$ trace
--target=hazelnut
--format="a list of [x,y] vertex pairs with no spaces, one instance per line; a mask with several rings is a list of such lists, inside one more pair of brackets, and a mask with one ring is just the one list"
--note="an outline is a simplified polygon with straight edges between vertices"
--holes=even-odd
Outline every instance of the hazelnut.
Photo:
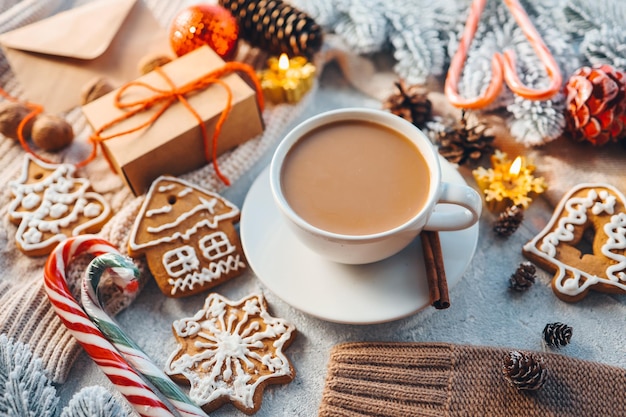
[[168,56],[159,54],[155,55],[152,55],[148,55],[142,58],[139,63],[139,70],[141,75],[144,75],[152,71],[156,68],[165,65],[173,60]]
[[114,88],[106,78],[97,77],[93,79],[89,82],[84,85],[81,92],[81,104],[84,105],[99,98],[108,93],[114,90]]
[[57,151],[69,145],[72,141],[74,137],[74,133],[71,125],[66,121],[58,116],[43,114],[38,116],[32,127],[31,137],[35,145],[46,151]]
[[[16,140],[18,139],[17,133],[17,129],[20,123],[32,110],[23,103],[6,101],[1,103],[0,104],[0,133],[9,138]],[[31,129],[35,118],[31,118],[26,124],[23,129],[23,135],[26,140],[31,135]]]

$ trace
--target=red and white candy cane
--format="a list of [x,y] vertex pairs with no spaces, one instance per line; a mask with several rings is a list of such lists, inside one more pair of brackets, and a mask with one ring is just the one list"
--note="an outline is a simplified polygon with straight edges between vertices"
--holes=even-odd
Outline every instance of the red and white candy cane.
[[96,256],[106,253],[118,252],[114,246],[105,240],[89,235],[76,236],[61,242],[49,256],[46,263],[44,273],[44,288],[56,313],[64,324],[85,350],[120,392],[129,402],[139,415],[147,417],[173,417],[172,413],[120,354],[91,321],[72,295],[67,285],[66,276],[66,268],[73,258],[82,254],[92,254]]
[[512,50],[508,50],[503,53],[495,52],[492,58],[492,72],[491,79],[486,89],[475,98],[463,98],[458,91],[458,86],[465,61],[487,0],[473,0],[469,15],[457,50],[451,61],[445,82],[444,91],[449,101],[458,108],[473,109],[479,109],[485,107],[496,99],[505,80],[511,90],[518,95],[529,100],[543,100],[551,98],[560,90],[562,82],[562,76],[558,65],[518,0],[503,0],[507,6],[539,58],[543,64],[550,82],[547,87],[539,89],[532,88],[524,85],[518,77],[515,67],[515,56]]
[[96,326],[126,360],[148,381],[159,390],[176,411],[183,417],[207,417],[206,413],[191,400],[147,355],[119,326],[105,310],[100,295],[101,278],[107,270],[114,272],[112,277],[113,281],[118,287],[125,288],[138,282],[139,271],[130,258],[119,253],[107,253],[95,257],[90,263],[85,272],[81,287],[81,297],[83,309]]
[[561,88],[562,84],[562,76],[558,65],[518,0],[503,0],[509,9],[537,55],[543,64],[548,77],[551,83],[547,87],[540,89],[536,89],[525,86],[519,79],[515,67],[515,56],[512,51],[508,50],[504,52],[504,77],[509,88],[518,95],[530,100],[543,100],[548,99],[555,95]]

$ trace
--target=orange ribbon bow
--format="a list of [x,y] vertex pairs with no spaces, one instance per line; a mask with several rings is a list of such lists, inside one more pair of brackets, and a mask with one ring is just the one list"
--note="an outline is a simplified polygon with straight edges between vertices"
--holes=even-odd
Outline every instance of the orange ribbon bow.
[[[251,66],[238,62],[227,62],[222,67],[179,87],[174,84],[161,68],[155,68],[156,72],[165,79],[171,89],[160,89],[140,81],[134,81],[126,84],[120,88],[116,94],[114,102],[115,106],[128,111],[119,117],[110,121],[94,132],[90,139],[94,145],[91,155],[77,166],[84,165],[94,158],[97,152],[96,145],[106,140],[134,132],[150,126],[155,121],[176,101],[181,102],[197,120],[201,130],[205,147],[205,156],[207,161],[212,160],[216,174],[225,185],[230,185],[229,180],[221,173],[217,161],[217,141],[223,125],[227,118],[232,107],[232,93],[229,86],[219,78],[237,71],[245,72],[254,84],[257,94],[257,102],[262,111],[264,106],[262,90],[256,74]],[[212,146],[209,146],[208,133],[201,117],[189,103],[185,96],[192,92],[204,89],[213,84],[219,84],[227,91],[227,100],[224,108],[216,124],[212,140]],[[145,122],[130,129],[103,137],[103,132],[115,125],[153,107],[161,102],[161,107]],[[122,97],[129,88],[140,87],[153,91],[154,95],[133,102],[122,102]]]

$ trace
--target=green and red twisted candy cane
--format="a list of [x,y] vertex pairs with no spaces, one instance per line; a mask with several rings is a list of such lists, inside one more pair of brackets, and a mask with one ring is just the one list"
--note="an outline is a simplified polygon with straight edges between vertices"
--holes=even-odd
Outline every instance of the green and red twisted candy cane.
[[[75,257],[84,254],[90,254],[96,256],[113,253],[120,254],[115,247],[105,240],[89,235],[83,235],[70,238],[58,244],[47,260],[44,272],[44,287],[48,297],[56,313],[64,324],[89,355],[133,407],[139,415],[147,417],[173,417],[174,415],[149,386],[143,381],[141,377],[107,339],[100,330],[90,319],[71,294],[66,281],[66,271],[69,264]],[[131,292],[137,290],[137,280],[132,280],[124,289]],[[207,416],[200,409],[200,413],[186,413],[185,416]]]
[[114,272],[114,282],[123,287],[130,283],[137,282],[139,271],[131,259],[118,253],[112,252],[95,257],[90,263],[85,273],[81,288],[81,300],[86,313],[107,338],[130,364],[138,371],[162,393],[182,416],[186,417],[201,416],[207,416],[204,412],[188,398],[186,394],[159,368],[149,358],[133,340],[129,338],[111,317],[105,312],[100,298],[99,289],[102,275],[108,270]]

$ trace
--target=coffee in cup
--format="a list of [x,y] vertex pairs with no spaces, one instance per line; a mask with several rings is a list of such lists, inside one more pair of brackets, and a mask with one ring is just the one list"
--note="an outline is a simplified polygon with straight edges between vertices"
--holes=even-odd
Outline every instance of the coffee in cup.
[[290,150],[284,160],[281,175],[281,187],[288,204],[303,220],[320,229],[335,233],[349,235],[367,235],[390,230],[408,221],[423,208],[427,201],[430,174],[428,165],[416,146],[407,138],[390,128],[374,122],[357,120],[343,120],[320,126],[303,135]]
[[[308,119],[289,132],[277,147],[270,165],[270,184],[275,202],[297,237],[311,249],[328,259],[346,264],[360,264],[373,262],[389,257],[407,246],[422,230],[458,230],[474,225],[480,216],[482,202],[478,193],[469,186],[442,182],[438,156],[430,141],[422,131],[407,121],[390,113],[378,110],[352,108],[330,111]],[[436,211],[437,203],[447,203],[457,205],[455,210]]]

